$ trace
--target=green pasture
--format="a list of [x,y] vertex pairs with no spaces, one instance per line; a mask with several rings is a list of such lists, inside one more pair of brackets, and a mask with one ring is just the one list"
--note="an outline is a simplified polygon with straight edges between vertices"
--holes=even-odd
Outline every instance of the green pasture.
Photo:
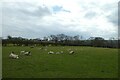
[[[64,46],[64,49],[63,46],[49,46],[51,47],[47,47],[47,51],[46,51],[43,49],[39,50],[40,47],[29,48],[31,47],[2,47],[2,68],[2,74],[3,78],[117,78],[118,72],[118,51],[117,49],[107,48],[103,48],[87,47],[69,46]],[[19,55],[19,59],[10,59],[9,57],[9,53],[10,55],[11,51],[15,51],[14,52]],[[20,51],[23,51],[21,50],[31,51],[32,55],[30,56],[20,55]],[[56,52],[62,51],[65,53],[61,54],[48,54],[48,50],[49,52],[50,50]],[[71,55],[69,55],[67,50],[69,49],[71,49],[76,53]]]

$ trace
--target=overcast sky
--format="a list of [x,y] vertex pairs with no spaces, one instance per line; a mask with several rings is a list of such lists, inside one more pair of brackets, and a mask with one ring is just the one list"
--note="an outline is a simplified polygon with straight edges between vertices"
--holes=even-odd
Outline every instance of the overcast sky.
[[3,0],[5,1],[2,3],[2,13],[2,36],[5,37],[9,35],[17,37],[18,36],[24,37],[27,38],[39,38],[53,34],[57,34],[64,33],[64,34],[73,36],[74,35],[79,35],[83,36],[83,38],[95,37],[98,36],[107,39],[111,37],[117,37],[118,31],[117,19],[118,17],[118,0],[25,0],[20,0],[19,2],[15,0],[9,0],[9,3],[7,0]]

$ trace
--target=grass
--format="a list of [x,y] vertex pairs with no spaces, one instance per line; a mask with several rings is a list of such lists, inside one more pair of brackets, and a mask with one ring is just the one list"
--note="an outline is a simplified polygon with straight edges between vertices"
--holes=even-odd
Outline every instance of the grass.
[[[64,48],[61,46],[54,47],[52,46],[53,47],[48,47],[48,51],[43,50],[38,49],[41,47],[29,48],[31,47],[4,47],[2,48],[3,52],[2,51],[3,59],[3,78],[117,78],[118,70],[118,50],[116,49],[103,48],[87,47],[71,47],[65,46]],[[31,51],[32,55],[30,56],[25,56],[21,55],[19,59],[9,59],[9,57],[8,57],[11,51],[13,51],[17,54],[19,54],[21,50],[27,50]],[[60,51],[64,51],[64,54],[47,54],[47,52],[51,50],[55,52]],[[77,54],[69,55],[67,50],[70,48],[71,48],[76,51],[74,52]]]

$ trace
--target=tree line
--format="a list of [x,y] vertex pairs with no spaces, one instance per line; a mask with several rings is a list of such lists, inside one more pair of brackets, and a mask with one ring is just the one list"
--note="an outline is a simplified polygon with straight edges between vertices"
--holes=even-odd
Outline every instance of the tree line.
[[51,35],[46,37],[44,37],[41,39],[42,38],[30,39],[19,37],[17,37],[7,36],[7,39],[2,39],[2,45],[5,46],[11,45],[16,46],[40,46],[40,45],[44,46],[48,45],[57,46],[59,45],[64,46],[86,46],[99,47],[114,48],[119,48],[119,42],[120,44],[119,40],[115,40],[114,38],[108,39],[110,40],[105,40],[104,38],[100,37],[91,37],[85,40],[81,38],[83,38],[84,37],[77,35],[73,36],[69,36],[64,34],[59,34],[55,35]]

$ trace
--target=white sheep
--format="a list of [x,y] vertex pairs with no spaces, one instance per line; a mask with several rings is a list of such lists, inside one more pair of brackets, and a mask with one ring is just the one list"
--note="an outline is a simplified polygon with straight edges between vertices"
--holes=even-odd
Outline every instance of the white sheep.
[[28,56],[31,55],[31,52],[29,51],[27,52],[26,52],[23,54]]
[[21,53],[24,53],[26,51],[21,51]]
[[40,48],[39,48],[40,50],[42,49]]
[[24,54],[26,52],[24,51],[20,51],[20,54]]
[[48,45],[51,46],[51,44]]
[[40,50],[44,48],[42,47],[38,49],[40,49]]
[[74,54],[74,51],[71,50],[69,53],[70,54]]
[[47,51],[47,49],[43,49],[46,51]]
[[49,51],[48,54],[54,54],[54,52],[53,51]]
[[14,54],[14,52],[11,52],[9,56],[10,58],[14,59],[18,59],[19,58],[18,55]]
[[62,53],[63,53],[63,51],[59,52]]
[[60,52],[56,52],[56,54],[60,54]]

